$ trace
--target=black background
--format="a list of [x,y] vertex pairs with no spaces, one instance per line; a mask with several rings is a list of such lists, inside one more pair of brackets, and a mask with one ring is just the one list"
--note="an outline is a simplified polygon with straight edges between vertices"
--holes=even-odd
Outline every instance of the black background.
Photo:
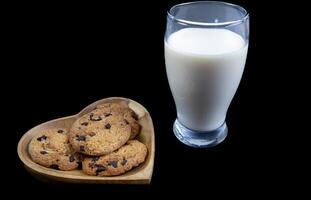
[[296,179],[306,178],[309,173],[294,170],[288,166],[294,163],[300,169],[304,168],[292,150],[294,145],[286,139],[299,140],[287,133],[293,130],[289,123],[298,119],[288,114],[293,110],[290,98],[299,93],[298,89],[294,89],[288,83],[295,74],[289,66],[291,62],[289,57],[295,53],[285,50],[293,42],[282,35],[284,28],[289,35],[299,29],[298,25],[287,30],[284,19],[291,23],[294,19],[283,16],[292,5],[283,4],[274,9],[270,1],[248,1],[228,1],[245,7],[250,12],[250,41],[248,57],[242,81],[227,113],[228,136],[224,142],[214,148],[206,149],[195,149],[185,146],[176,139],[172,131],[172,124],[176,117],[176,112],[173,99],[169,89],[165,71],[163,42],[166,22],[166,11],[175,4],[184,1],[156,1],[152,2],[116,1],[107,2],[100,5],[83,3],[61,4],[14,4],[15,11],[12,15],[12,47],[16,56],[11,60],[11,69],[15,76],[8,92],[15,109],[24,115],[23,119],[11,126],[16,135],[15,148],[21,136],[33,126],[52,119],[75,114],[87,105],[104,97],[119,96],[130,98],[139,102],[149,110],[154,122],[156,138],[156,154],[153,178],[150,186],[120,185],[56,185],[39,182],[26,172],[16,153],[16,178],[15,187],[40,194],[56,195],[60,192],[72,196],[92,196],[96,195],[133,197],[168,192],[178,193],[192,196],[203,195],[207,196],[238,195],[244,196],[248,193],[265,196],[269,193],[282,194],[292,192],[291,186],[300,183]]

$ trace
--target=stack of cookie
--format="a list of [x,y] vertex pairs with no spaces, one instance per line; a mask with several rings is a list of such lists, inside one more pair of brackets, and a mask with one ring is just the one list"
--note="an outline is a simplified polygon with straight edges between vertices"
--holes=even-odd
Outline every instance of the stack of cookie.
[[138,121],[138,115],[126,105],[114,103],[108,103],[99,105],[92,111],[77,119],[73,124],[69,131],[65,129],[53,129],[42,131],[41,134],[32,139],[29,145],[29,152],[33,161],[46,167],[56,168],[60,170],[73,170],[78,168],[82,161],[82,169],[87,175],[108,176],[119,175],[124,173],[144,162],[147,154],[147,149],[145,145],[134,138],[140,133],[141,127]]

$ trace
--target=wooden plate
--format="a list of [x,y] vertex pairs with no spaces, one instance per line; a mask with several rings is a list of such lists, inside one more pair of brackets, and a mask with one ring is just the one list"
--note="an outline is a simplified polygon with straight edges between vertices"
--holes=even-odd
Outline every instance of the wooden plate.
[[[154,162],[155,145],[154,130],[152,120],[150,115],[146,109],[141,104],[129,99],[118,97],[111,97],[94,102],[85,108],[79,113],[75,115],[57,119],[46,122],[35,127],[26,132],[20,140],[17,149],[19,157],[24,164],[26,169],[33,175],[42,180],[54,181],[59,182],[82,183],[114,184],[149,184],[151,180]],[[52,128],[62,128],[60,127],[70,128],[73,122],[78,118],[94,109],[99,104],[106,103],[111,102],[127,103],[131,109],[132,109],[139,115],[139,122],[142,126],[141,132],[137,139],[146,145],[148,149],[148,154],[145,162],[138,167],[120,176],[108,177],[99,177],[86,175],[81,170],[67,171],[61,171],[44,167],[32,161],[28,152],[28,145],[32,138],[40,133],[41,130]]]

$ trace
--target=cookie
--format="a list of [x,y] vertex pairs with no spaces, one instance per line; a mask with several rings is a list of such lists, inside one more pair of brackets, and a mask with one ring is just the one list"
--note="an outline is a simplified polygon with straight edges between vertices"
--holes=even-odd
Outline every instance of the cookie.
[[96,109],[91,112],[86,114],[74,122],[71,128],[69,135],[69,140],[75,150],[81,153],[88,155],[102,155],[110,153],[117,149],[123,145],[129,140],[131,133],[131,128],[122,115],[108,115],[103,114],[101,110]]
[[31,157],[33,161],[43,166],[63,170],[73,170],[79,167],[80,160],[80,156],[74,151],[69,143],[68,139],[67,130],[62,128],[57,129],[51,129],[45,130],[41,133],[33,138],[29,144],[28,149]]
[[83,172],[89,175],[98,176],[113,176],[122,174],[130,170],[135,167],[144,162],[147,155],[147,147],[142,143],[136,140],[130,140],[123,146],[117,150],[110,154],[98,157],[87,158],[86,157],[82,163],[82,168]]
[[138,121],[138,117],[136,113],[131,109],[129,108],[127,104],[123,103],[104,103],[106,104],[101,104],[96,107],[97,109],[101,111],[103,115],[110,115],[121,114],[123,115],[125,120],[130,124],[131,128],[131,134],[130,139],[134,139],[140,132],[141,128],[141,126]]

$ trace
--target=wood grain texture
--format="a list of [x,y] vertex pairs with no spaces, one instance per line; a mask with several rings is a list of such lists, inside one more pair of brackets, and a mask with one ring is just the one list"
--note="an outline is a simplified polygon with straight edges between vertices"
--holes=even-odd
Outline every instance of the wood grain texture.
[[[39,179],[57,182],[82,183],[99,184],[150,184],[152,176],[155,152],[155,142],[153,122],[149,113],[142,105],[130,99],[119,97],[111,97],[94,102],[75,115],[52,120],[41,124],[31,129],[23,135],[18,144],[17,150],[19,157],[24,164],[27,171]],[[78,118],[94,109],[98,104],[112,102],[127,103],[131,109],[132,109],[139,115],[139,122],[142,127],[141,132],[137,139],[146,145],[148,149],[148,154],[145,162],[138,167],[120,176],[108,177],[103,177],[91,176],[84,174],[81,170],[65,171],[61,171],[44,167],[32,161],[28,151],[28,145],[32,138],[40,133],[42,130],[52,128],[59,128],[64,127],[69,129],[75,120]]]

